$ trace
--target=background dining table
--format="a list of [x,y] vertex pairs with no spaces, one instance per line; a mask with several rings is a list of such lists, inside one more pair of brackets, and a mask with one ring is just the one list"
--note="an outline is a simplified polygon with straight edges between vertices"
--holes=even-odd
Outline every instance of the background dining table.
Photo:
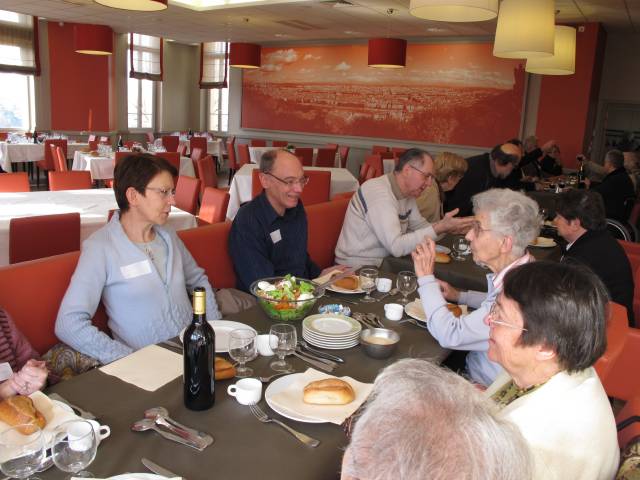
[[[16,143],[0,142],[0,165],[5,171],[10,172],[12,163],[32,162],[41,161],[44,157],[44,144],[40,143],[36,144],[31,142],[25,143]],[[88,148],[88,143],[84,142],[67,142],[67,158],[74,158],[74,154],[78,151]]]
[[[73,158],[72,170],[85,170],[90,172],[92,180],[104,180],[113,179],[115,164],[115,156],[97,156],[93,155],[88,152],[76,151]],[[191,157],[181,156],[180,161],[180,166],[179,175],[193,177],[195,177],[195,170]]]

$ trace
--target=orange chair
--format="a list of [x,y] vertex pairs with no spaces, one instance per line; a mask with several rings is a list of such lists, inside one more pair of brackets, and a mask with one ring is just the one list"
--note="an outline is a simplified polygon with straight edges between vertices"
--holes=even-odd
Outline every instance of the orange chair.
[[132,140],[128,140],[130,141],[125,141],[124,144],[125,148],[126,148],[129,150],[131,150],[137,142]]
[[359,179],[360,184],[361,184],[368,180],[383,175],[383,164],[381,156],[378,154],[373,154],[367,156],[361,168]]
[[211,187],[206,187],[204,191],[198,217],[199,222],[202,221],[208,224],[223,222],[226,220],[226,214],[230,196],[228,192]]
[[637,323],[635,324],[640,326],[640,269],[637,269],[634,273],[634,287],[635,285],[633,301],[634,318]]
[[389,152],[389,148],[385,146],[374,145],[372,148],[372,154],[378,154],[382,156],[383,153],[385,153]]
[[252,170],[252,184],[251,194],[252,198],[254,198],[260,194],[262,192],[263,188],[260,182],[259,178],[260,168],[256,168]]
[[630,441],[640,435],[640,391],[634,397],[629,400],[616,416],[616,420],[618,432],[618,442],[621,449]]
[[181,163],[181,159],[179,153],[174,151],[175,152],[170,152],[156,152],[155,155],[162,158],[166,159],[169,163],[175,167],[179,175]]
[[196,159],[193,158],[193,151],[197,148],[201,150],[201,156],[203,157],[207,155],[208,151],[207,138],[205,137],[195,137],[195,136],[190,139],[189,145],[190,145],[191,158],[195,161]]
[[18,172],[14,173],[4,173],[0,174],[0,192],[29,192],[30,190],[28,175],[26,172]]
[[289,142],[285,141],[274,140],[273,142],[272,140],[272,146],[276,148],[283,148],[287,146]]
[[98,141],[94,140],[88,142],[88,147],[90,151],[96,151],[98,148]]
[[134,152],[115,152],[115,161],[114,165],[116,166],[120,164],[122,160],[128,157],[133,156],[141,155],[141,154]]
[[340,164],[341,168],[346,168],[348,155],[351,147],[345,146],[339,148],[340,158]]
[[238,165],[236,157],[235,146],[235,137],[232,137],[232,139],[226,142],[227,153],[229,165],[229,171],[228,184],[230,184],[233,176],[238,169]]
[[9,229],[9,263],[11,264],[60,254],[80,250],[80,216],[78,212],[69,213],[19,218],[11,218]]
[[162,143],[167,152],[177,152],[179,145],[180,145],[179,136],[171,135],[167,136],[162,136]]
[[52,145],[53,152],[52,153],[54,157],[55,167],[56,167],[55,171],[60,172],[64,172],[68,171],[67,160],[61,147],[54,146]]
[[335,166],[335,160],[337,149],[337,145],[334,147],[329,147],[319,148],[316,159],[316,167],[327,167],[331,168]]
[[392,147],[391,149],[391,153],[392,153],[394,158],[398,158],[404,154],[407,150],[406,148],[396,147]]
[[250,142],[250,146],[253,147],[265,147],[267,146],[266,141],[267,140],[257,139],[252,139]]
[[187,144],[185,143],[180,143],[178,147],[177,148],[177,152],[181,157],[187,155]]
[[8,132],[0,132],[0,141],[6,141],[8,137]]
[[249,148],[249,144],[239,144],[237,147],[238,163],[238,167],[240,168],[245,165],[251,162]]
[[640,329],[634,328],[628,328],[626,338],[621,352],[609,368],[603,385],[608,396],[627,401],[640,393],[640,377],[635,373],[640,362]]
[[302,159],[300,160],[304,166],[313,166],[313,148],[305,147],[301,147],[299,148],[295,148],[295,155]]
[[640,255],[640,243],[626,241],[622,240],[618,240],[627,254],[632,253],[630,254],[635,254]]
[[51,172],[48,173],[49,177],[49,185],[51,191],[72,190],[91,189],[92,183],[91,175],[89,171],[75,171]]
[[627,257],[629,261],[634,276],[640,267],[640,254],[628,253],[627,252]]
[[196,148],[192,148],[191,151],[190,157],[194,162],[203,157],[204,157],[204,152],[201,148],[197,147]]
[[605,353],[599,358],[594,366],[603,384],[606,385],[607,380],[614,364],[622,352],[629,330],[626,307],[613,302],[609,302],[609,313],[607,321],[607,347]]
[[218,179],[212,156],[208,155],[198,159],[195,165],[199,180],[201,181],[201,189],[200,194],[204,196],[204,189],[207,187],[218,188]]
[[332,201],[336,200],[347,199],[351,199],[351,198],[355,193],[355,191],[351,191],[349,192],[343,192],[335,194],[331,199]]
[[175,197],[176,207],[181,209],[194,215],[197,213],[198,200],[200,189],[200,180],[192,177],[183,176],[179,176],[176,187],[176,193]]
[[308,252],[312,260],[322,269],[326,268],[334,264],[334,255],[335,249],[342,227],[349,200],[344,199],[334,201],[321,203],[310,206],[305,205],[305,210],[307,215],[308,231]]
[[[63,139],[46,139],[44,145],[44,159],[36,162],[36,167],[43,170],[48,171],[56,170],[56,163],[53,155],[53,151],[49,145],[53,145],[62,147],[64,153],[65,159],[67,155],[67,140]],[[37,171],[36,180],[37,185],[39,188],[39,170]]]

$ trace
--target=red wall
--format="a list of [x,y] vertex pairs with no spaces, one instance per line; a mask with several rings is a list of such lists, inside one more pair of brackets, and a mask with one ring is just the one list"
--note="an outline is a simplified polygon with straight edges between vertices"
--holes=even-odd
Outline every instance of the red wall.
[[51,102],[51,129],[56,130],[66,130],[85,131],[89,129],[88,122],[89,110],[92,110],[92,131],[111,131],[109,116],[109,89],[111,56],[104,56],[81,54],[75,53],[73,42],[73,23],[65,23],[61,26],[55,22],[49,22],[48,26]]
[[599,23],[583,24],[584,32],[577,31],[576,60],[576,71],[574,75],[564,76],[543,76],[541,85],[536,134],[542,144],[551,139],[555,139],[561,149],[562,163],[568,167],[576,167],[576,154],[587,152],[592,140],[602,68],[606,34]]

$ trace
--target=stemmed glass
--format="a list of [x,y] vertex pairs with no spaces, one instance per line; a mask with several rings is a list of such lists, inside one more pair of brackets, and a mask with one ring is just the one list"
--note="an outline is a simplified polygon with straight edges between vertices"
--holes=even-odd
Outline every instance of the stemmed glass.
[[469,244],[465,238],[461,236],[459,236],[454,239],[452,246],[455,253],[456,254],[452,257],[456,260],[460,261],[464,261],[469,249]]
[[231,332],[229,338],[229,353],[231,358],[239,363],[239,366],[236,370],[236,377],[240,378],[249,377],[253,374],[253,369],[245,366],[245,363],[252,360],[257,357],[256,344],[256,332],[248,329],[238,329]]
[[402,304],[406,304],[410,301],[406,297],[417,289],[417,279],[416,275],[412,272],[408,271],[402,271],[398,273],[396,281],[398,289],[403,296],[403,298],[398,302]]
[[97,447],[97,441],[93,426],[89,422],[82,420],[70,420],[59,425],[55,433],[52,444],[52,456],[54,463],[60,470],[72,473],[71,477],[92,477],[91,473],[83,470],[92,463],[96,455]]
[[271,362],[270,367],[274,370],[280,372],[291,370],[292,368],[291,364],[285,361],[285,356],[294,352],[297,342],[297,335],[295,326],[287,324],[275,324],[270,329],[269,343],[271,348],[276,354],[278,356],[278,360]]
[[545,208],[544,207],[540,207],[539,210],[539,215],[541,219],[542,222],[546,221],[548,217],[548,210]]
[[378,275],[378,270],[375,268],[362,268],[359,273],[360,288],[366,291],[366,296],[360,301],[365,302],[374,302],[375,298],[371,297],[371,291],[375,288]]
[[[28,423],[11,427],[3,431],[0,435],[0,471],[11,478],[22,479],[27,479],[33,474],[38,471],[45,457],[44,439],[41,429]],[[33,433],[25,434],[20,431],[30,431]]]

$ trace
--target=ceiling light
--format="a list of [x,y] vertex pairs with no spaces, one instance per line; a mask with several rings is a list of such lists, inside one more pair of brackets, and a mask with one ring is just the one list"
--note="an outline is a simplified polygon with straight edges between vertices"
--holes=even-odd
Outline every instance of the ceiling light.
[[126,10],[143,11],[158,11],[167,9],[168,0],[95,0],[97,3],[108,7]]
[[239,68],[260,68],[261,64],[261,46],[256,44],[246,43],[230,43],[229,66]]
[[450,22],[471,22],[491,20],[497,16],[498,10],[498,0],[411,0],[409,10],[412,15],[421,18],[430,20]]
[[73,29],[74,37],[74,50],[78,53],[96,55],[111,55],[113,52],[113,32],[111,27],[103,25],[75,24]]
[[568,26],[555,26],[554,56],[542,58],[531,58],[527,60],[526,66],[525,70],[530,73],[552,75],[570,75],[575,73],[576,35],[576,29]]
[[554,0],[503,0],[500,6],[493,52],[494,56],[504,58],[527,58],[548,57],[553,55],[554,51],[555,22],[554,15]]
[[377,38],[368,40],[368,66],[380,68],[403,68],[406,64],[406,53],[407,41],[403,39],[387,38]]

